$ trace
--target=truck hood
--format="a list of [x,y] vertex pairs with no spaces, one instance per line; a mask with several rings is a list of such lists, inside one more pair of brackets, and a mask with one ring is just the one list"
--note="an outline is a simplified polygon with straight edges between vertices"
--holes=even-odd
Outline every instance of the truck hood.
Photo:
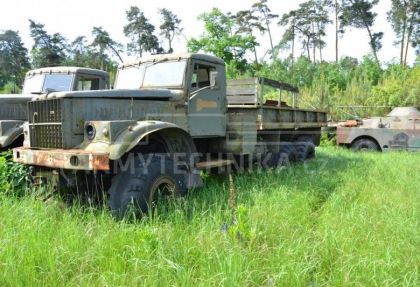
[[26,113],[27,108],[27,103],[33,99],[32,95],[13,94],[9,95],[0,95],[0,121],[7,120],[24,120],[27,118]]
[[59,98],[122,98],[145,99],[149,100],[170,101],[177,101],[183,98],[184,92],[181,90],[157,89],[147,88],[142,89],[134,89],[130,90],[126,89],[114,90],[81,91],[56,92],[36,97],[34,100],[56,99]]
[[25,103],[32,100],[34,97],[34,95],[13,94],[12,94],[4,94],[0,95],[0,105],[5,104],[14,104]]

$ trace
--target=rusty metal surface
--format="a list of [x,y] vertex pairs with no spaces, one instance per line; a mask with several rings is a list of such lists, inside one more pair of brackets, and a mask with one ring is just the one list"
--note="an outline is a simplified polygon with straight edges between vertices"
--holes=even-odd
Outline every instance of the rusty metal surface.
[[31,165],[49,167],[55,169],[91,170],[95,171],[104,170],[110,170],[109,161],[109,157],[108,153],[102,153],[88,152],[78,149],[70,149],[66,150],[60,149],[55,149],[39,150],[24,148],[17,148],[13,150],[13,157],[15,162]]

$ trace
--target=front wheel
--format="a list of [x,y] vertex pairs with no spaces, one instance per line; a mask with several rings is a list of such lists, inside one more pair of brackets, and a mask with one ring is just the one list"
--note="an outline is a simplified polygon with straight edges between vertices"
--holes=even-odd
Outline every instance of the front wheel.
[[359,139],[352,144],[351,147],[354,152],[361,151],[378,151],[380,150],[378,146],[373,140],[367,139]]
[[133,170],[125,170],[116,175],[109,191],[110,196],[109,201],[109,206],[114,215],[118,218],[122,218],[131,212],[137,216],[145,214],[158,203],[158,201],[164,198],[175,198],[185,196],[187,192],[185,181],[185,176],[182,171],[178,169],[174,161],[167,156],[151,155],[151,159],[142,163],[135,159]]

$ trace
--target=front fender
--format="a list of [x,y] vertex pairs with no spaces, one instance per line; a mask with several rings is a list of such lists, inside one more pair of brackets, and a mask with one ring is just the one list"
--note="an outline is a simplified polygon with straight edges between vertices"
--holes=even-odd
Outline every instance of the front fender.
[[0,148],[6,148],[14,143],[19,137],[23,135],[23,131],[24,121],[16,120],[7,120],[3,121],[0,121]]
[[164,130],[172,129],[177,130],[182,133],[189,138],[189,146],[193,145],[192,140],[189,136],[190,135],[178,126],[172,123],[157,121],[140,121],[129,126],[121,133],[119,135],[115,141],[111,144],[109,157],[112,161],[121,158],[125,154],[131,150],[145,137],[150,134]]

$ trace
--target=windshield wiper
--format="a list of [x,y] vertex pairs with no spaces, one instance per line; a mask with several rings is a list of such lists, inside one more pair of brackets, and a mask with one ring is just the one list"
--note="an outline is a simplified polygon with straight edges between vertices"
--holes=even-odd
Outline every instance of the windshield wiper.
[[44,91],[32,92],[30,93],[33,94],[39,95],[44,94],[48,94],[54,92],[58,92],[60,91],[50,88],[45,89]]

